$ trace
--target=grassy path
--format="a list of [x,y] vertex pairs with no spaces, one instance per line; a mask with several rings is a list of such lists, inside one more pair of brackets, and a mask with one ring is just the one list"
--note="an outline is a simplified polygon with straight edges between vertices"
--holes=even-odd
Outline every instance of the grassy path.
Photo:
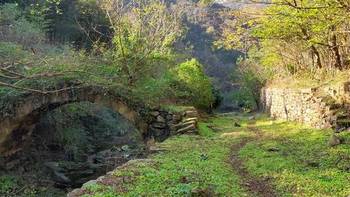
[[238,143],[236,143],[231,147],[230,162],[235,172],[240,176],[240,181],[242,189],[243,187],[247,191],[253,196],[269,197],[273,197],[277,196],[271,183],[269,178],[263,178],[252,175],[246,168],[243,160],[239,157],[240,150],[244,147],[250,142],[259,139],[262,135],[262,131],[255,126],[255,121],[249,121],[247,127],[249,131],[255,135],[254,138],[244,138]]
[[146,160],[135,161],[112,172],[105,178],[84,186],[81,195],[102,197],[127,196],[230,196],[234,197],[257,196],[287,196],[348,197],[350,193],[350,133],[340,134],[345,143],[335,147],[329,147],[327,144],[332,132],[328,130],[320,130],[309,128],[298,124],[271,120],[265,116],[257,115],[254,121],[249,120],[248,116],[227,114],[209,118],[199,124],[200,135],[189,135],[175,136],[157,145],[160,152],[152,155]]

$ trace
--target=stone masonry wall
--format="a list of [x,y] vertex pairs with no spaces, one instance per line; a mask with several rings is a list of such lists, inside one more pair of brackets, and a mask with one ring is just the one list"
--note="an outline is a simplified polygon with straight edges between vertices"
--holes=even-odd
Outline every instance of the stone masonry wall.
[[345,83],[341,85],[334,87],[311,88],[307,89],[288,89],[268,87],[262,89],[261,96],[261,103],[265,112],[269,113],[271,117],[291,121],[297,121],[316,128],[336,128],[340,126],[348,127],[350,122],[348,105],[349,103],[349,83]]

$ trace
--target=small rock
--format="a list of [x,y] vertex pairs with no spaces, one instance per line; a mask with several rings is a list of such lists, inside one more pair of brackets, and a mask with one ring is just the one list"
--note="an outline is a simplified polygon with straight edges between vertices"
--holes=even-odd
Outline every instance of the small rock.
[[215,194],[214,189],[214,188],[210,186],[207,188],[203,188],[193,189],[191,192],[191,196],[194,197],[208,197],[217,196],[217,194]]
[[160,129],[162,129],[166,128],[166,124],[162,122],[156,122],[152,124],[152,127]]
[[203,154],[200,155],[200,159],[203,160],[208,160],[208,155],[203,153]]
[[338,127],[335,129],[335,133],[339,133],[344,131],[347,129],[344,127]]
[[255,120],[255,116],[252,116],[248,117],[248,121],[249,120],[252,121],[250,120]]
[[158,111],[154,111],[150,113],[152,116],[157,117],[160,113]]
[[60,167],[58,162],[48,162],[44,163],[45,166],[54,171],[62,171],[64,170]]
[[267,149],[267,151],[272,152],[276,152],[280,151],[280,149],[276,147],[271,147]]
[[165,132],[164,129],[151,128],[153,129],[151,131],[154,137],[159,137],[163,135],[164,135]]
[[239,123],[235,122],[234,125],[234,127],[241,127],[241,125]]
[[185,184],[189,183],[189,181],[187,177],[186,176],[182,176],[180,180],[180,182]]
[[160,115],[158,115],[157,118],[157,122],[164,123],[167,121],[164,119],[165,118]]
[[85,183],[84,183],[82,187],[85,188],[89,186],[94,185],[97,183],[97,180],[91,180],[89,181]]
[[332,135],[330,139],[329,140],[328,144],[330,147],[334,147],[341,144],[342,142],[341,138],[335,135]]
[[53,172],[54,176],[53,178],[56,182],[66,184],[71,184],[72,181],[64,174],[60,172],[55,171]]
[[121,148],[122,151],[129,151],[130,149],[131,148],[127,145],[123,145]]
[[173,115],[168,114],[166,117],[167,120],[169,121],[173,119]]
[[313,167],[319,167],[320,164],[318,162],[314,161],[308,161],[310,160],[306,161],[305,160],[305,164],[308,166]]

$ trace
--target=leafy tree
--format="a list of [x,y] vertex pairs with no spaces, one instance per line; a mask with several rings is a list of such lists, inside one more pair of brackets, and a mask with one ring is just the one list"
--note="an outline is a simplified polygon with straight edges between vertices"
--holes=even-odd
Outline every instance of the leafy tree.
[[14,42],[22,45],[25,47],[29,48],[41,42],[45,39],[44,33],[38,23],[32,22],[25,17],[21,9],[15,4],[11,4],[7,3],[0,6],[0,40],[10,42]]
[[101,6],[106,12],[114,32],[113,45],[114,43],[114,58],[120,67],[121,73],[125,75],[129,84],[131,85],[144,76],[148,76],[157,72],[161,67],[162,61],[167,59],[172,53],[172,46],[176,39],[180,37],[182,33],[181,18],[181,12],[177,7],[166,5],[163,1],[157,0],[135,0],[126,2],[122,0],[111,0],[109,1],[102,1]]
[[288,70],[292,67],[293,72],[307,69],[322,68],[330,68],[343,69],[349,67],[349,46],[348,42],[349,38],[348,29],[350,24],[347,18],[349,11],[347,1],[327,0],[310,0],[306,1],[298,0],[294,1],[280,0],[274,0],[268,3],[264,1],[251,1],[256,3],[265,4],[267,6],[254,8],[255,12],[252,12],[252,8],[242,12],[227,25],[221,44],[231,47],[237,47],[241,43],[245,43],[246,55],[250,48],[256,48],[264,54],[263,58],[275,56],[274,66],[282,66]]
[[187,98],[191,103],[197,107],[204,109],[212,109],[215,99],[213,92],[213,87],[211,81],[208,77],[204,72],[203,67],[196,59],[192,59],[181,64],[177,66],[175,70],[176,76],[178,81],[185,86],[188,90]]

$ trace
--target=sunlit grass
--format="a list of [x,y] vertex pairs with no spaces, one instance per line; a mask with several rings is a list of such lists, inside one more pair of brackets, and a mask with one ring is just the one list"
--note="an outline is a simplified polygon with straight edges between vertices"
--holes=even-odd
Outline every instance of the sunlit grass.
[[132,183],[124,185],[127,191],[123,193],[115,193],[111,187],[107,187],[101,189],[101,186],[93,186],[86,187],[93,196],[190,196],[196,190],[210,191],[219,196],[247,196],[244,190],[240,187],[239,178],[233,170],[228,160],[232,144],[238,142],[238,136],[221,138],[220,133],[216,133],[207,126],[213,124],[218,126],[222,123],[231,124],[229,119],[216,118],[213,122],[199,122],[200,136],[190,135],[174,136],[159,145],[160,148],[166,150],[150,157],[154,161],[154,165],[150,164],[127,168],[114,173],[116,177],[130,176],[134,177]]
[[[327,145],[329,139],[332,133],[330,130],[322,130],[314,129],[295,123],[290,123],[278,121],[274,121],[262,119],[258,121],[257,127],[260,129],[264,136],[263,138],[253,141],[243,148],[240,153],[241,157],[245,160],[249,171],[257,176],[269,176],[274,178],[273,182],[279,192],[283,196],[346,196],[350,195],[350,144],[345,144],[332,148]],[[342,135],[346,140],[350,140],[350,133]]]
[[[218,196],[250,196],[240,184],[241,179],[229,164],[228,160],[231,146],[244,138],[250,139],[249,143],[241,149],[240,156],[248,170],[253,175],[259,177],[272,177],[271,182],[280,196],[343,196],[347,197],[350,193],[350,133],[345,133],[341,135],[345,140],[346,144],[331,148],[326,144],[333,131],[313,129],[296,123],[289,123],[281,121],[273,121],[265,115],[259,114],[255,115],[242,115],[216,116],[199,123],[200,136],[189,136],[185,135],[172,137],[161,144],[159,148],[167,150],[151,156],[153,164],[146,163],[132,168],[126,168],[117,172],[115,177],[122,176],[133,177],[132,181],[124,186],[127,192],[117,193],[111,187],[91,186],[90,192],[92,196],[190,196],[193,191],[203,189],[213,190]],[[253,131],[250,127],[257,127],[258,131]],[[237,127],[234,123],[238,124],[242,127]]]

